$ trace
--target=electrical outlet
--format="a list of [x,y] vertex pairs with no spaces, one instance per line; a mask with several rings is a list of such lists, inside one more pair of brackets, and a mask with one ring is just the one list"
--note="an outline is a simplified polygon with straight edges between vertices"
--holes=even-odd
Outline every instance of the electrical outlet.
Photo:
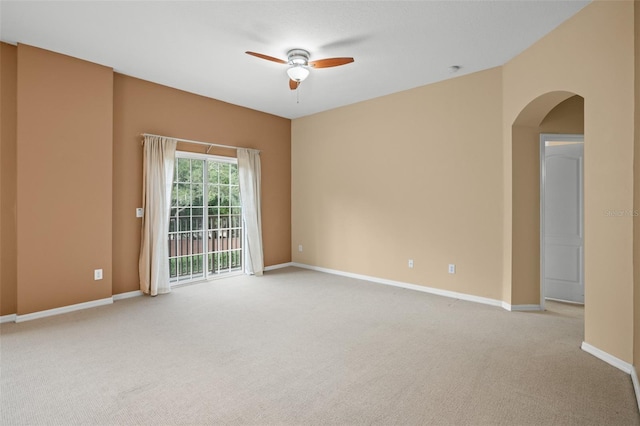
[[448,273],[451,274],[455,274],[456,272],[456,265],[454,264],[449,264],[448,267]]
[[299,244],[301,245],[298,245],[298,250],[299,252],[303,252],[303,245]]
[[138,218],[142,218],[144,216],[144,212],[143,208],[136,208],[136,217]]
[[414,263],[413,259],[409,259],[408,262],[408,266],[409,268],[413,268],[414,267]]
[[97,269],[95,270],[94,271],[94,280],[102,280],[103,278],[103,270],[101,269]]

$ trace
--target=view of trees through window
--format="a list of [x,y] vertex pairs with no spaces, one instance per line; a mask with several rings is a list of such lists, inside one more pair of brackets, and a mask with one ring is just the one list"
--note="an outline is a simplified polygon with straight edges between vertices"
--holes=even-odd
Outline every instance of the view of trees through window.
[[229,159],[194,158],[193,156],[183,157],[178,154],[176,161],[172,191],[168,241],[169,247],[170,281],[176,283],[207,278],[214,275],[242,269],[242,225],[237,164]]

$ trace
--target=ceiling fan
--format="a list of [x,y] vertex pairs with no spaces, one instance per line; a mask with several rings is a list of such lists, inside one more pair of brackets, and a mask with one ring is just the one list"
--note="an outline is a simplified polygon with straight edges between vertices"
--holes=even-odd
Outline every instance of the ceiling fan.
[[287,72],[289,79],[289,86],[291,90],[296,90],[304,79],[310,74],[309,68],[326,68],[344,65],[355,61],[349,57],[331,58],[309,61],[310,53],[303,49],[292,49],[287,54],[287,60],[285,60],[250,51],[244,52],[250,55],[267,60],[282,64],[286,64],[290,66]]

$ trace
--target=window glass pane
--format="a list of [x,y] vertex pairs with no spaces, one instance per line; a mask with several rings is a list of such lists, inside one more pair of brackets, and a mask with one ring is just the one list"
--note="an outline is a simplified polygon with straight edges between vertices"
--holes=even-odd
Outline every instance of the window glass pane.
[[184,234],[184,240],[186,251],[185,255],[186,254],[187,254],[191,255],[193,253],[192,248],[192,244],[193,236],[191,232],[189,232]]
[[178,182],[191,182],[191,173],[190,166],[191,160],[187,159],[177,158],[177,177],[175,180]]
[[232,252],[231,253],[231,267],[233,268],[237,268],[241,266],[241,262],[240,259],[241,259],[240,255],[240,251],[234,251]]
[[222,252],[220,253],[216,253],[217,266],[216,270],[224,269],[228,267],[227,262],[227,254],[226,252]]
[[229,227],[229,216],[227,215],[221,215],[219,219],[219,221],[218,225],[220,229],[225,229]]
[[178,199],[177,183],[176,185],[175,182],[172,186],[171,199],[171,206],[173,207],[178,205],[177,199]]
[[193,269],[192,273],[197,277],[201,277],[203,272],[203,257],[200,255],[193,257]]
[[231,237],[230,241],[231,245],[230,249],[237,249],[241,248],[241,233],[239,229],[232,229],[231,232]]
[[208,182],[213,184],[217,184],[218,182],[218,167],[219,163],[211,161],[207,161],[208,167]]
[[234,185],[238,185],[239,184],[239,180],[238,171],[237,165],[231,165],[229,166],[230,172],[230,184]]
[[203,183],[203,165],[204,161],[202,160],[191,160],[191,182],[196,183]]
[[180,274],[181,276],[185,276],[190,275],[190,269],[191,271],[190,264],[190,258],[186,256],[180,258]]
[[177,186],[177,206],[189,206],[191,201],[191,188],[190,184],[186,183],[178,183]]
[[169,247],[169,257],[173,257],[177,256],[177,244],[176,235],[174,234],[170,234],[169,237],[168,241]]
[[194,206],[201,206],[203,203],[203,188],[201,184],[193,184],[191,187],[191,205]]
[[211,185],[211,183],[208,187],[208,205],[211,206],[218,206],[219,189],[219,185]]
[[207,252],[211,252],[213,251],[214,243],[213,231],[208,231],[206,232],[207,238],[207,243],[206,241],[207,247]]
[[170,262],[170,278],[175,278],[177,275],[177,267],[176,263],[177,263],[176,259],[170,259],[169,264]]
[[196,254],[203,253],[202,238],[202,232],[194,232],[192,235],[192,253]]
[[230,172],[229,171],[229,166],[231,166],[227,163],[219,163],[219,182],[222,184],[229,184],[229,176]]
[[230,203],[229,196],[229,186],[225,185],[219,187],[219,198],[220,196],[219,202],[218,200],[220,206],[230,206],[229,201]]
[[182,255],[183,256],[189,254],[189,232],[182,232],[178,234],[179,241],[178,239],[178,255]]
[[237,186],[231,186],[230,189],[230,205],[233,206],[240,206],[240,198],[239,191]]
[[203,217],[201,216],[193,216],[192,219],[192,230],[196,231],[198,230],[202,230],[203,228]]

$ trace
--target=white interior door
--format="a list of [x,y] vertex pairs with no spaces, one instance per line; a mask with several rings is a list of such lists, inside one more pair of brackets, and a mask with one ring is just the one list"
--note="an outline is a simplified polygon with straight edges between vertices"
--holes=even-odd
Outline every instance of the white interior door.
[[584,147],[582,135],[547,135],[541,135],[542,168],[542,280],[543,298],[580,303],[584,303],[584,260],[583,203],[583,169]]

